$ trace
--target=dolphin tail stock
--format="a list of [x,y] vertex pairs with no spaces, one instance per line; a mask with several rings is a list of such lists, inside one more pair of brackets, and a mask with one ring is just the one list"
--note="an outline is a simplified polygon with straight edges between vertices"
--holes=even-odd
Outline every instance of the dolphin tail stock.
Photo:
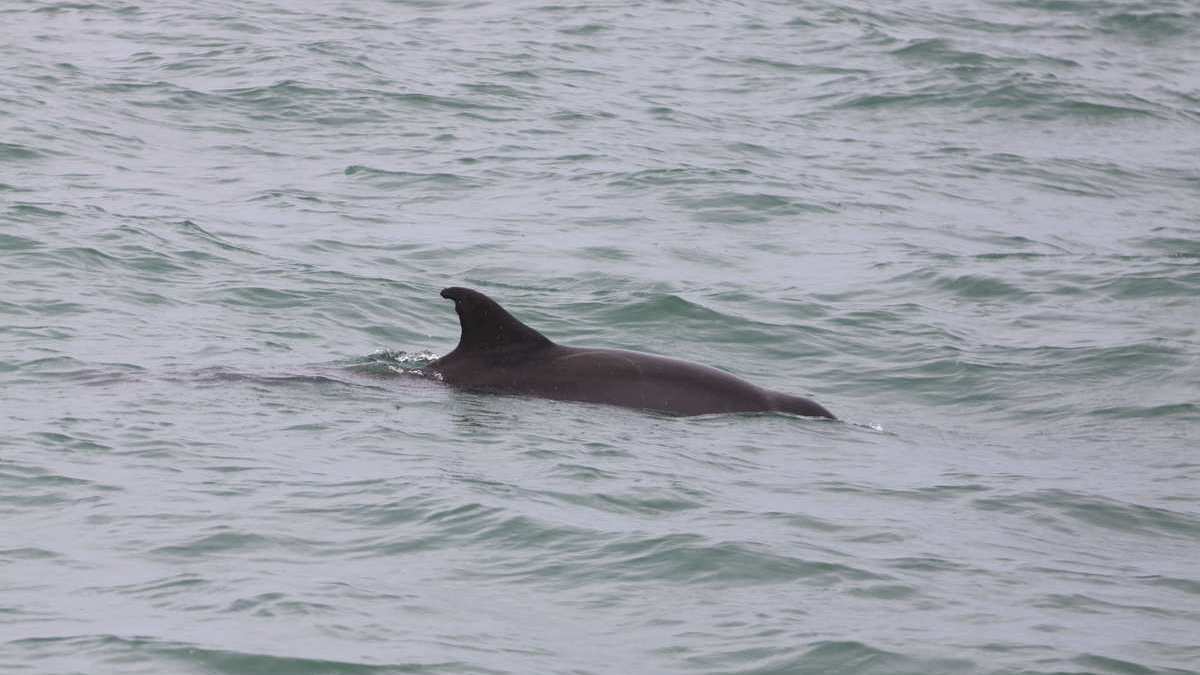
[[833,414],[821,405],[807,398],[779,393],[774,393],[774,408],[778,411],[807,417],[824,418],[833,420],[837,419]]

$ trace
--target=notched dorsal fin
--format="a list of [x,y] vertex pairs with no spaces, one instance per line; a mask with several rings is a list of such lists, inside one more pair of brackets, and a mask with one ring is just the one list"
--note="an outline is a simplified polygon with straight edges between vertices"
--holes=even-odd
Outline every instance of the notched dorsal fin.
[[454,301],[461,327],[460,341],[453,353],[461,355],[472,352],[489,351],[508,352],[549,346],[554,344],[539,332],[523,324],[492,299],[480,292],[463,287],[450,287],[441,291],[441,296]]

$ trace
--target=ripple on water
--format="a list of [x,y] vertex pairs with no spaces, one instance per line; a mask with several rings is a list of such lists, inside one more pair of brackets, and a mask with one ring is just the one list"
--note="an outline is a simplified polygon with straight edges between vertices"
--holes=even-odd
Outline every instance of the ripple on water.
[[1108,530],[1112,530],[1154,538],[1165,537],[1200,541],[1200,518],[1193,514],[1156,507],[1151,507],[1099,495],[1087,494],[1059,489],[1048,489],[1039,491],[975,499],[974,506],[982,510],[1018,514],[1034,518],[1073,522]]
[[826,586],[842,583],[881,580],[886,577],[842,563],[801,558],[772,552],[757,544],[733,542],[709,542],[703,536],[681,535],[627,537],[622,541],[602,545],[593,542],[550,557],[543,555],[493,562],[482,576],[507,578],[534,584],[552,583],[556,585],[596,584],[601,586],[614,582],[653,582],[691,587],[708,586],[719,587],[765,585],[798,582]]
[[311,658],[282,653],[272,654],[270,649],[255,651],[212,648],[200,643],[187,643],[140,636],[127,637],[105,634],[20,639],[7,644],[30,659],[38,659],[51,668],[70,660],[63,655],[69,654],[122,668],[136,667],[195,670],[199,672],[236,674],[245,673],[324,673],[351,675],[382,673],[451,674],[455,673],[497,675],[504,672],[454,660],[389,662],[347,659]]
[[811,643],[800,649],[772,649],[759,652],[739,652],[694,656],[688,659],[690,665],[707,671],[741,675],[764,675],[850,673],[873,675],[958,675],[977,672],[978,666],[970,660],[957,658],[924,658],[876,648],[858,641],[820,641]]
[[153,555],[180,560],[189,560],[242,555],[248,553],[277,553],[283,555],[297,555],[299,560],[310,554],[319,542],[282,535],[268,535],[245,531],[239,531],[227,526],[212,528],[219,531],[194,536],[187,540],[177,543],[154,547],[148,552]]
[[482,187],[486,183],[477,178],[447,172],[425,173],[397,170],[388,170],[359,165],[352,165],[343,170],[346,176],[369,182],[376,188],[398,190],[421,189],[420,195],[428,196],[441,194],[448,198],[460,196],[461,191]]

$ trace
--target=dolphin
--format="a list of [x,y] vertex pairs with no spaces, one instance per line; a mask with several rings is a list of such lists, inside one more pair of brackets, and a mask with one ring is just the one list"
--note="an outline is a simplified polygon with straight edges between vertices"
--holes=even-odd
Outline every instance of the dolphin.
[[440,296],[453,301],[461,324],[460,341],[453,351],[427,365],[422,371],[453,386],[480,391],[525,395],[558,400],[608,404],[686,416],[718,413],[779,412],[811,417],[837,419],[826,408],[811,400],[761,388],[719,369],[661,356],[622,350],[571,347],[557,344],[515,318],[495,301],[477,290],[452,286],[441,291]]

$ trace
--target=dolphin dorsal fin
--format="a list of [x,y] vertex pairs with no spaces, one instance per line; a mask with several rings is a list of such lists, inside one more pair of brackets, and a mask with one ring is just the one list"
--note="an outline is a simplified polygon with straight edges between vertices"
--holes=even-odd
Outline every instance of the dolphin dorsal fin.
[[441,291],[441,296],[454,301],[456,311],[460,319],[461,333],[459,344],[451,354],[459,355],[480,352],[512,353],[554,345],[551,341],[540,333],[519,321],[491,298],[475,290],[461,287],[450,287]]

